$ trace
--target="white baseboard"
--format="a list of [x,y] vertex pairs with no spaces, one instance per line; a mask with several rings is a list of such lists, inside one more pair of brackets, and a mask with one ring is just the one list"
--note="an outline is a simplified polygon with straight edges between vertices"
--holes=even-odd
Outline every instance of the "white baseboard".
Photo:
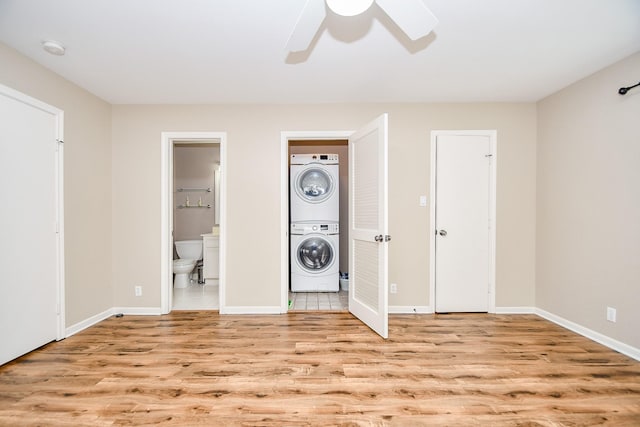
[[389,306],[388,310],[389,314],[433,314],[433,309],[429,306]]
[[280,306],[225,306],[224,308],[220,307],[220,314],[283,314]]
[[160,307],[113,307],[112,310],[113,314],[136,315],[161,315],[162,313]]
[[496,307],[495,314],[536,314],[536,307],[517,306],[515,307]]
[[585,327],[541,309],[536,308],[534,313],[543,318],[592,340],[621,353],[636,360],[640,361],[640,349],[633,347]]
[[69,337],[100,322],[108,318],[114,314],[113,308],[111,308],[88,318],[69,327],[65,328],[65,338]]

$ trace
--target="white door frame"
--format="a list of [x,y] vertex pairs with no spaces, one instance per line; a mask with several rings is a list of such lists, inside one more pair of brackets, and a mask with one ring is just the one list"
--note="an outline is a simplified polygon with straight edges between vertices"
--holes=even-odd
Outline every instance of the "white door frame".
[[490,229],[489,236],[489,313],[496,313],[495,279],[496,275],[496,209],[497,145],[497,130],[462,130],[458,131],[448,130],[435,130],[431,133],[430,160],[430,223],[429,230],[430,266],[429,289],[429,297],[431,308],[431,312],[435,312],[435,284],[436,276],[435,272],[436,238],[435,234],[436,214],[436,143],[438,135],[470,135],[485,136],[489,138],[491,159],[490,163],[489,186],[489,225]]
[[351,130],[347,131],[281,131],[281,214],[280,218],[281,226],[281,240],[280,244],[281,248],[281,300],[280,313],[286,313],[288,309],[289,269],[289,172],[289,140],[342,140],[347,139],[355,132]]
[[56,340],[63,340],[66,336],[65,272],[64,205],[64,111],[6,86],[0,84],[0,91],[3,95],[30,106],[55,116],[56,130],[56,134],[52,136],[52,142],[57,144],[57,155],[55,161],[55,169],[56,229],[57,233],[56,258],[57,271],[56,272],[56,291],[57,303],[56,310],[57,314],[56,335]]
[[227,166],[226,155],[226,146],[227,136],[226,132],[161,132],[161,270],[161,314],[168,314],[172,308],[172,274],[173,242],[171,233],[173,221],[173,148],[176,141],[183,141],[187,140],[194,143],[210,143],[214,140],[219,141],[220,147],[221,180],[220,187],[220,218],[219,222],[220,232],[219,305],[219,314],[226,314],[225,292],[226,280],[226,216],[227,209],[226,196],[227,192],[226,181],[226,170]]

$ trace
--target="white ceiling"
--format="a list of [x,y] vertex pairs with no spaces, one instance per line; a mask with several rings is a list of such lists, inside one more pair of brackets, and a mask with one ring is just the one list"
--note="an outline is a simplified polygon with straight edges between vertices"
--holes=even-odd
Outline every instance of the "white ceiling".
[[[289,55],[283,49],[306,0],[0,0],[0,40],[41,64],[113,104],[397,102],[534,102],[612,63],[640,50],[640,0],[423,0],[440,21],[433,34],[412,43],[376,5],[360,17],[343,18],[330,13],[308,51]],[[54,39],[68,47],[65,57],[55,57],[41,50],[42,40]]]

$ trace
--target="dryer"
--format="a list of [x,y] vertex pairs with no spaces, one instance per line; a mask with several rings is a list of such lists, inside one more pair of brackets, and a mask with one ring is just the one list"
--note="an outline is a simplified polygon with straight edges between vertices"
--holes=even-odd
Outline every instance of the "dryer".
[[290,160],[290,223],[316,222],[339,222],[339,161],[338,154],[292,154]]
[[290,226],[291,276],[291,292],[339,292],[339,225],[335,223],[295,223]]

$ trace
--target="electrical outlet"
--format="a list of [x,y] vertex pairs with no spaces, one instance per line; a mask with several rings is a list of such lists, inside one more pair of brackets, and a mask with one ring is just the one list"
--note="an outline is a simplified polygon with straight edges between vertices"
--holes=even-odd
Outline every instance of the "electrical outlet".
[[391,283],[390,286],[390,293],[394,294],[397,293],[397,284],[393,283]]
[[135,286],[134,290],[135,294],[136,297],[142,296],[142,286]]
[[606,316],[607,316],[607,320],[611,322],[616,322],[616,317],[617,313],[616,309],[611,307],[607,307],[607,311]]

